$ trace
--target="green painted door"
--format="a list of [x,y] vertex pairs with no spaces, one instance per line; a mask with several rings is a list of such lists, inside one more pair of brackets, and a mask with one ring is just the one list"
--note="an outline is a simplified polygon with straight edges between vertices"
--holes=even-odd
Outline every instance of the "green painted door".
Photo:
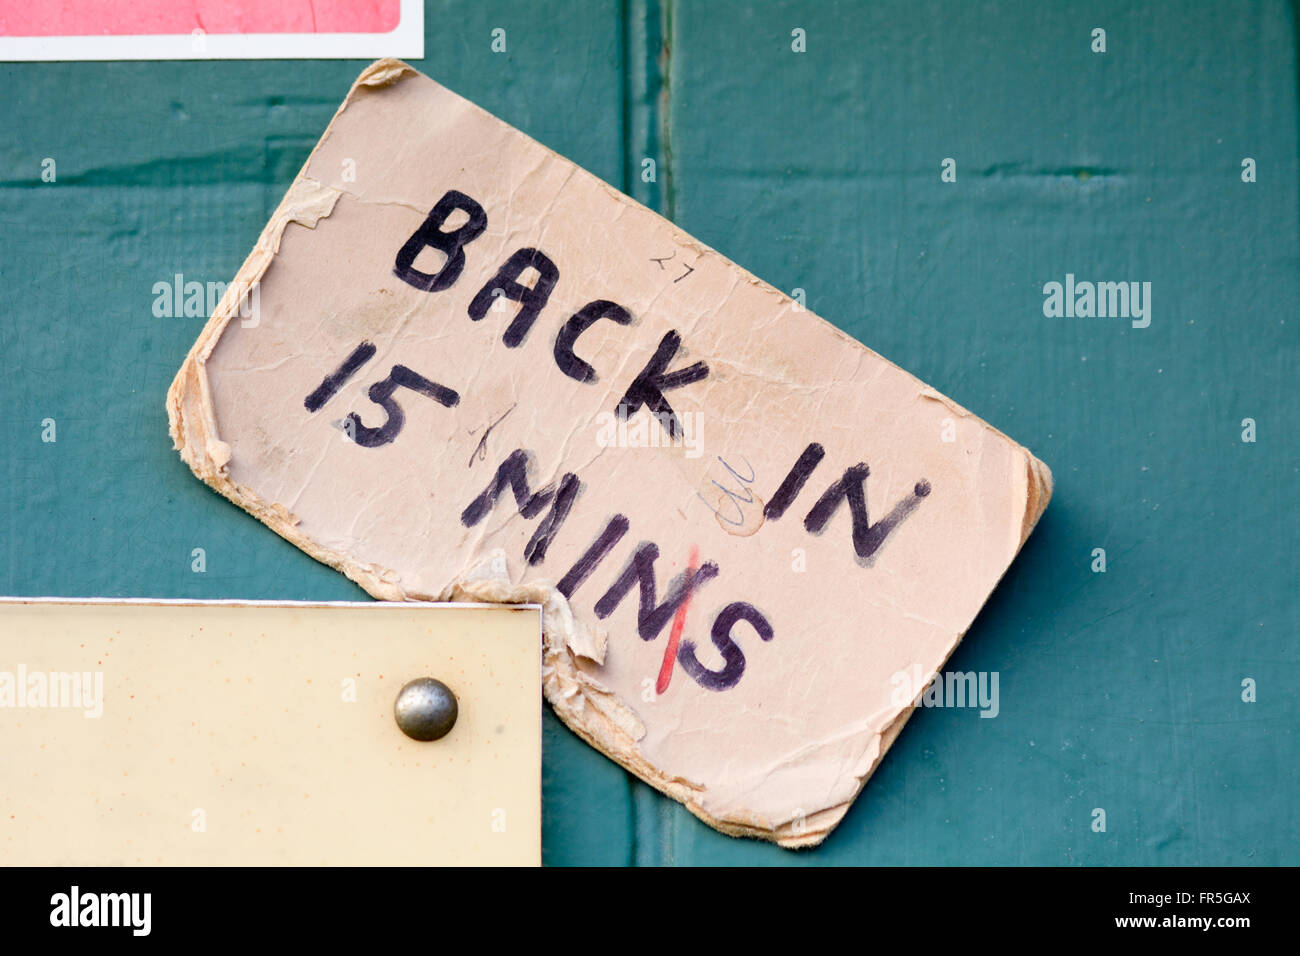
[[[934,708],[918,712],[840,828],[817,850],[798,854],[718,835],[596,753],[546,715],[544,856],[549,863],[1300,864],[1300,655],[1297,651],[1297,360],[1300,355],[1300,224],[1296,7],[1283,3],[712,2],[537,3],[457,1],[428,3],[423,71],[673,219],[692,234],[772,283],[1028,446],[1054,469],[1057,490],[1044,519],[948,667],[999,674],[999,713]],[[365,600],[352,583],[308,558],[196,481],[170,448],[162,395],[204,320],[154,316],[154,283],[231,278],[363,62],[0,63],[0,427],[5,449],[0,517],[0,591],[13,595]],[[1145,319],[1045,316],[1045,283],[1146,282]],[[493,29],[506,30],[506,52],[491,51]],[[56,160],[56,181],[41,180],[45,159]],[[207,570],[195,573],[191,553],[201,546]]]

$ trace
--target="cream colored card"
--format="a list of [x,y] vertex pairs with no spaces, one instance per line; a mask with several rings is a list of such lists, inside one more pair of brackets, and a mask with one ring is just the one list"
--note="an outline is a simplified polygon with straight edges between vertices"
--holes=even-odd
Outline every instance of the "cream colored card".
[[[0,735],[4,742],[0,796],[0,863],[7,865],[538,865],[540,861],[540,608],[381,604],[128,603],[0,600]],[[425,676],[442,680],[456,695],[459,713],[449,734],[422,743],[404,735],[393,718],[396,695],[408,681]]]
[[167,399],[173,438],[197,476],[309,553],[341,570],[379,598],[532,601],[546,605],[545,693],[562,719],[586,740],[723,831],[799,846],[819,842],[841,818],[911,711],[896,677],[938,671],[1029,534],[1050,497],[1051,473],[1023,447],[634,201],[404,64],[385,59],[364,70],[180,370]]

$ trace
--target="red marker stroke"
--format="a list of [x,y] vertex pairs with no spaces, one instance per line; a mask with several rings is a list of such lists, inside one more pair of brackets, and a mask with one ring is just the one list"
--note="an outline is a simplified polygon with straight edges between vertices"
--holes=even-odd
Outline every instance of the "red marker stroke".
[[[656,693],[662,695],[669,687],[679,643],[683,631],[692,593],[688,590],[686,597],[675,613],[668,642],[656,685]],[[698,546],[692,546],[685,580],[690,581],[699,565]]]

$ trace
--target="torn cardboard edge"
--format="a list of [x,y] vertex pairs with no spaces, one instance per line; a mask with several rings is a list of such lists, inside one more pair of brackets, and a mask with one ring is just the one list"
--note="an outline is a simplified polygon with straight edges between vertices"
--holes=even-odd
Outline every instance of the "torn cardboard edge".
[[[357,561],[350,556],[324,547],[298,530],[298,519],[279,502],[268,502],[229,477],[230,448],[221,438],[205,366],[229,323],[275,259],[286,227],[292,222],[309,229],[331,213],[344,192],[306,176],[312,158],[329,139],[336,120],[360,97],[421,74],[400,60],[384,59],[371,64],[358,77],[188,354],[166,396],[170,430],[176,448],[197,477],[303,551],[346,575],[377,599],[385,601],[427,600],[541,604],[544,609],[543,690],[558,716],[576,734],[642,780],[684,804],[695,816],[726,834],[767,839],[789,848],[817,845],[842,818],[915,708],[905,705],[885,723],[853,773],[858,783],[850,798],[798,820],[775,825],[749,814],[711,815],[700,803],[701,787],[685,779],[666,774],[639,754],[636,744],[645,731],[638,716],[599,681],[576,666],[579,657],[603,664],[608,636],[599,627],[587,627],[575,617],[566,599],[549,579],[515,583],[492,570],[491,555],[475,561],[435,594],[406,591],[396,570]],[[1024,453],[1024,511],[1017,552],[1046,508],[1052,489],[1051,471],[1025,448],[902,370],[917,382],[919,395],[942,403],[960,417],[973,421]],[[732,265],[751,283],[788,304],[793,300],[668,223],[673,238],[684,246]],[[646,208],[601,181],[604,191],[621,203],[640,209]],[[857,348],[866,348],[837,328],[836,335]],[[957,633],[944,661],[965,635]],[[473,104],[464,101],[474,111],[491,116]]]

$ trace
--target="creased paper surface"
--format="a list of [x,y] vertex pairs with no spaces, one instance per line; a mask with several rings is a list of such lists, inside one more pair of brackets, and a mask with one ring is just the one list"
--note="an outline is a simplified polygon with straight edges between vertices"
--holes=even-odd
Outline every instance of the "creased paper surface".
[[544,692],[560,717],[583,738],[720,830],[798,846],[818,843],[841,818],[913,709],[899,698],[900,676],[939,671],[1031,530],[1050,498],[1051,472],[1022,446],[603,182],[403,64],[385,59],[363,72],[181,368],[167,398],[172,436],[197,476],[316,558],[338,568],[378,598],[535,602],[545,606]]

